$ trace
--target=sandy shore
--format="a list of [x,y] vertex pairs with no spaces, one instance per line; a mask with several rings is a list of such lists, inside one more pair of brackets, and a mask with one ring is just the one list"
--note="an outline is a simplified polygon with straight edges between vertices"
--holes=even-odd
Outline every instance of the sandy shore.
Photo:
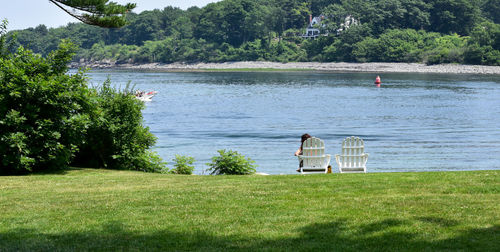
[[462,65],[454,64],[428,65],[416,63],[331,63],[309,62],[294,62],[290,63],[241,61],[242,62],[211,63],[181,63],[163,64],[159,63],[141,64],[124,64],[118,65],[111,62],[99,63],[84,65],[93,69],[98,68],[109,68],[139,70],[164,71],[199,71],[222,70],[261,70],[265,69],[286,70],[301,70],[322,71],[345,72],[364,72],[383,73],[387,72],[416,73],[441,73],[464,74],[500,74],[500,66]]

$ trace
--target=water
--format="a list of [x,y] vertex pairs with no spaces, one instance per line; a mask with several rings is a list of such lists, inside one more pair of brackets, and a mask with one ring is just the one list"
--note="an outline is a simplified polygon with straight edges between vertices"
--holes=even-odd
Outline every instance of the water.
[[139,89],[159,91],[143,112],[145,123],[158,138],[155,149],[167,163],[177,154],[192,156],[197,160],[195,173],[202,174],[211,158],[221,149],[235,150],[256,161],[257,171],[273,174],[293,174],[298,165],[297,158],[292,155],[300,145],[300,137],[304,132],[325,140],[326,152],[332,154],[332,166],[337,170],[333,155],[340,153],[342,139],[351,135],[362,137],[365,141],[365,151],[370,154],[367,165],[368,172],[432,171],[500,169],[500,75],[395,74],[383,73],[381,89],[372,85],[376,74],[366,73],[263,72],[257,73],[160,73],[117,71],[96,71],[89,73],[90,83],[97,85],[110,76],[113,84],[123,88],[129,80]]

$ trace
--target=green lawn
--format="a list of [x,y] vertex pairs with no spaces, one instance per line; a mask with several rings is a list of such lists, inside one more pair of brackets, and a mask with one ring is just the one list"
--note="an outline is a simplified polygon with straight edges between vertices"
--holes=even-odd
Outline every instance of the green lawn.
[[79,169],[60,174],[0,177],[0,251],[32,250],[37,251],[84,250],[112,251],[133,250],[192,250],[205,251],[238,250],[320,251],[329,250],[368,251],[435,250],[500,251],[500,170],[492,171],[403,173],[338,174],[271,176],[193,176],[150,174],[138,172],[85,169]]

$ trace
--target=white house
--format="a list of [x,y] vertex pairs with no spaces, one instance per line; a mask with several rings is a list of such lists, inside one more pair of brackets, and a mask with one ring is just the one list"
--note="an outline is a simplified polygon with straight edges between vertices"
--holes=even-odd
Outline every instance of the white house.
[[[314,18],[310,14],[310,23],[306,29],[306,33],[301,35],[302,38],[311,38],[313,39],[319,36],[321,32],[319,28],[321,27],[325,27],[325,23],[322,23],[326,16],[322,15]],[[350,15],[349,15],[344,18],[344,22],[340,24],[340,28],[336,30],[336,34],[338,35],[345,30],[349,29],[350,26],[360,24],[358,23],[360,22]],[[326,34],[322,34],[324,35],[328,35],[327,32]]]
[[338,36],[342,31],[349,29],[350,26],[354,25],[358,25],[359,23],[355,18],[350,15],[349,15],[345,17],[344,22],[345,23],[340,24],[340,28],[336,30]]
[[310,22],[306,30],[305,34],[301,35],[301,37],[306,38],[313,38],[313,39],[319,36],[320,34],[320,29],[317,28],[320,27],[324,26],[324,24],[321,24],[325,17],[323,15],[316,17],[313,18],[311,14],[310,16]]

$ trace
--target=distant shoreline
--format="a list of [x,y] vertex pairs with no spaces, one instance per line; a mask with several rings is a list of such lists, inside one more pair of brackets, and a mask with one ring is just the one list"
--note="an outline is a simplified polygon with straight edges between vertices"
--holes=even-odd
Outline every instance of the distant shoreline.
[[158,71],[173,72],[177,71],[188,72],[211,71],[311,71],[334,72],[360,72],[383,73],[393,72],[394,73],[436,73],[459,74],[500,74],[500,66],[467,65],[453,64],[428,65],[417,63],[348,63],[342,62],[334,63],[312,62],[294,62],[286,63],[259,61],[247,61],[216,63],[175,63],[167,64],[159,63],[137,64],[116,64],[110,61],[103,61],[87,64],[75,63],[71,64],[71,68],[86,67],[92,69],[110,69],[127,70]]

